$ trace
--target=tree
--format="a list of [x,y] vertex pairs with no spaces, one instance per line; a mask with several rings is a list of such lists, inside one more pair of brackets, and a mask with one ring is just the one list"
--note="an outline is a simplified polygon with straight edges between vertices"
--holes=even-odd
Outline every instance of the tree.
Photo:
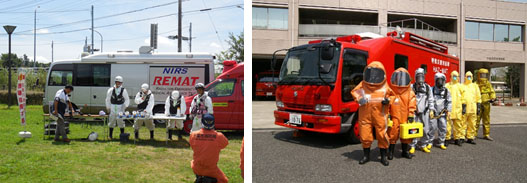
[[[16,54],[12,53],[11,54],[11,59],[12,63],[11,67],[20,67],[22,63],[22,61],[18,58]],[[1,57],[1,63],[2,67],[7,68],[8,68],[8,54],[2,54]]]
[[[506,78],[505,77],[507,87],[512,90],[513,97],[515,97],[519,96],[519,92],[520,76],[520,67],[517,65],[512,65],[507,67]],[[512,88],[511,85],[511,78],[512,80]]]
[[217,59],[221,61],[228,60],[235,60],[239,62],[244,62],[244,33],[242,32],[241,31],[240,35],[235,35],[231,32],[230,34],[229,32],[229,38],[226,40],[229,45],[229,46],[228,50],[222,51],[218,54],[216,54]]
[[28,66],[30,65],[30,60],[26,54],[24,54],[22,58],[23,64],[22,65],[27,67]]

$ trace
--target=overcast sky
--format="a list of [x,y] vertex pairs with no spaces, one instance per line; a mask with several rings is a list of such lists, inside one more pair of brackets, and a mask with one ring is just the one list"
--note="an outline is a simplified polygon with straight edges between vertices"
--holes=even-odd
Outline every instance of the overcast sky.
[[[85,38],[88,37],[88,43],[91,43],[91,31],[81,29],[89,29],[92,21],[74,22],[91,19],[90,8],[94,5],[95,30],[99,31],[103,37],[103,52],[110,52],[120,50],[130,50],[137,51],[140,46],[149,45],[150,23],[158,23],[158,52],[177,52],[177,40],[168,40],[167,35],[177,35],[177,1],[171,0],[117,0],[113,1],[101,0],[13,0],[0,0],[0,25],[13,25],[17,26],[12,38],[12,51],[20,57],[24,54],[28,55],[31,60],[33,59],[33,32],[34,12],[36,7],[40,6],[37,10],[37,62],[51,62],[51,42],[54,41],[54,60],[79,58],[83,48]],[[183,36],[189,36],[189,23],[192,22],[192,36],[196,38],[192,42],[192,52],[202,52],[217,53],[229,47],[225,41],[228,37],[229,31],[239,35],[243,30],[243,0],[183,0]],[[2,28],[0,34],[0,53],[8,53],[8,36]],[[100,36],[95,32],[94,39],[95,48],[100,49]],[[137,20],[137,22],[98,28],[96,27],[120,23],[128,22]],[[183,41],[183,52],[189,51],[188,42]],[[175,14],[175,15],[143,21],[138,20],[161,16]],[[97,18],[133,11],[135,12],[104,18],[97,20]],[[199,11],[210,7],[210,11]],[[68,32],[80,29],[80,31]]]

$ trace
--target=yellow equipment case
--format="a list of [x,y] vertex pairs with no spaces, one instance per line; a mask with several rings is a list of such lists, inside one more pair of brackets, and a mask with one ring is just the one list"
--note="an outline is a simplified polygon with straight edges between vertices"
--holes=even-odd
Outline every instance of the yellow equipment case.
[[403,139],[408,139],[419,138],[423,136],[423,124],[419,122],[412,122],[414,123],[410,123],[400,124],[400,138]]

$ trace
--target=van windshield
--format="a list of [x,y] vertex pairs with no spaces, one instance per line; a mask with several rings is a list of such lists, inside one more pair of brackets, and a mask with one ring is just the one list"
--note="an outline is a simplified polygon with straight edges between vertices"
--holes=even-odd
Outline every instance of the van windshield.
[[[288,52],[281,67],[279,79],[279,84],[294,84],[305,85],[310,84],[321,85],[325,82],[330,83],[335,82],[340,54],[340,44],[337,43],[333,50],[333,58],[329,59],[323,59],[321,55],[322,49],[322,43],[316,44],[305,45],[293,48]],[[318,76],[320,71],[320,77]],[[323,82],[320,78],[324,80]]]

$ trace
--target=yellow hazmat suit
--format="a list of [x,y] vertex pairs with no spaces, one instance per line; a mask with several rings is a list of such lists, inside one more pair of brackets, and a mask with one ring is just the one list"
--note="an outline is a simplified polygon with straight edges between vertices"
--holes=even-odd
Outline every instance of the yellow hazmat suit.
[[470,143],[474,143],[473,139],[477,136],[476,131],[475,127],[476,127],[477,114],[479,114],[479,110],[481,103],[481,96],[478,85],[472,82],[473,80],[473,75],[469,70],[465,75],[465,80],[463,85],[465,90],[464,95],[464,100],[466,103],[466,113],[463,118],[463,122],[464,126],[463,130],[466,130],[466,137]]
[[476,131],[475,134],[477,135],[478,134],[479,126],[480,121],[483,120],[484,133],[484,137],[489,140],[493,140],[490,137],[490,103],[494,102],[496,98],[496,96],[492,86],[490,82],[489,81],[489,72],[487,69],[481,68],[478,72],[478,76],[477,84],[479,87],[481,94],[481,101],[482,103],[481,112],[478,116],[475,127]]
[[[450,82],[445,86],[449,91],[451,95],[452,106],[452,110],[449,114],[447,124],[447,128],[446,141],[450,140],[452,132],[452,127],[453,129],[454,140],[460,140],[465,138],[465,135],[462,129],[463,129],[463,111],[464,97],[464,93],[463,86],[459,82],[459,75],[457,71],[453,71],[451,74]],[[455,144],[461,144],[459,142]]]

